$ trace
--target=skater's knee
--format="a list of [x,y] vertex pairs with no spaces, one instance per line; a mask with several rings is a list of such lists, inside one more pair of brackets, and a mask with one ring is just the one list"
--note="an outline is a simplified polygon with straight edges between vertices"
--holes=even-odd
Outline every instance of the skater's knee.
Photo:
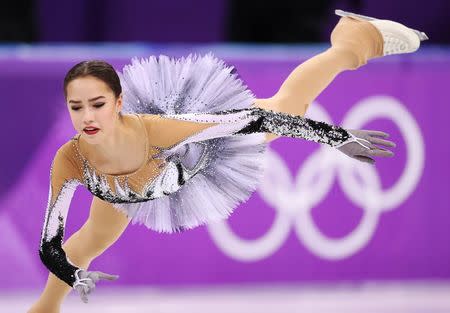
[[368,22],[364,21],[360,21],[346,17],[342,17],[331,33],[330,40],[334,51],[337,51],[346,55],[353,60],[354,63],[353,70],[367,63],[369,59],[382,56],[383,40],[380,33],[376,29],[375,27]]
[[345,64],[344,70],[355,70],[364,65],[367,64],[367,59],[353,47],[350,45],[345,45],[339,44],[341,45],[336,45],[331,47],[327,52],[331,53],[341,60],[341,63]]

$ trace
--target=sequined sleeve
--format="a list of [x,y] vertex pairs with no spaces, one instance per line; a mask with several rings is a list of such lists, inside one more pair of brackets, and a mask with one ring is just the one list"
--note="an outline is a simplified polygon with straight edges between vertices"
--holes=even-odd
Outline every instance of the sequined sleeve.
[[41,260],[52,273],[72,287],[75,280],[75,271],[79,268],[71,263],[62,247],[65,229],[65,225],[69,207],[73,195],[76,188],[80,183],[74,174],[75,170],[74,164],[66,154],[60,148],[54,157],[50,171],[50,178],[49,195],[41,237],[39,253]]
[[252,107],[253,108],[228,110],[214,113],[198,113],[162,115],[167,118],[200,123],[216,123],[209,125],[194,135],[187,138],[181,142],[186,143],[226,136],[235,135],[242,135],[256,133],[272,133],[281,136],[291,137],[304,139],[336,147],[349,140],[351,136],[346,130],[341,127],[310,119],[295,115]]

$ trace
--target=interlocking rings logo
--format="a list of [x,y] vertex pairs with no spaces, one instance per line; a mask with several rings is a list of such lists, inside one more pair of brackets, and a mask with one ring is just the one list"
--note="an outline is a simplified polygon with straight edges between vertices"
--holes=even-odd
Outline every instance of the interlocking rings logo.
[[[292,184],[291,174],[283,161],[278,154],[269,149],[266,160],[270,165],[258,191],[267,204],[276,209],[277,213],[275,220],[266,234],[255,240],[244,240],[236,236],[225,221],[209,225],[208,229],[214,241],[225,254],[240,261],[257,261],[269,256],[282,246],[293,226],[298,237],[311,252],[324,259],[337,260],[351,256],[363,248],[371,238],[379,221],[381,213],[396,209],[414,190],[422,174],[424,162],[424,142],[419,128],[413,117],[397,99],[385,96],[373,96],[362,101],[352,108],[342,123],[343,128],[354,129],[363,129],[366,123],[377,118],[384,118],[392,120],[400,130],[406,145],[406,164],[398,181],[390,189],[382,190],[379,176],[373,166],[357,162],[324,145],[306,159]],[[336,239],[324,236],[312,219],[311,210],[326,197],[336,179],[349,200],[365,211],[359,225],[345,237]],[[313,104],[308,116],[314,119],[332,123],[331,119],[318,104]],[[355,173],[363,180],[359,182],[355,177]]]

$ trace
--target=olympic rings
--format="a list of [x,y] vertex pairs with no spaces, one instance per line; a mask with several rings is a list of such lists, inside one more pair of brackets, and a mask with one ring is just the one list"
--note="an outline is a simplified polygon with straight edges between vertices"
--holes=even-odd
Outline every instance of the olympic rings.
[[[310,251],[322,259],[337,260],[349,257],[364,248],[372,237],[380,219],[381,214],[395,209],[408,198],[415,189],[423,173],[425,151],[423,138],[419,127],[414,118],[396,98],[385,96],[373,96],[359,102],[349,111],[342,124],[346,129],[362,129],[365,124],[377,118],[390,119],[399,129],[405,142],[407,155],[405,167],[398,181],[387,190],[382,190],[380,178],[373,166],[356,162],[337,151],[324,145],[306,159],[293,179],[289,170],[280,156],[269,148],[266,154],[266,160],[271,166],[267,168],[266,173],[258,189],[263,200],[277,211],[275,219],[269,230],[260,238],[253,240],[243,240],[233,233],[226,221],[209,224],[208,230],[213,240],[226,255],[237,260],[250,262],[261,260],[270,256],[280,248],[290,234],[291,225],[295,230],[297,236]],[[351,202],[364,210],[360,224],[345,237],[336,239],[326,237],[312,220],[311,209],[324,200],[334,184],[335,178]],[[308,116],[314,119],[332,123],[331,118],[319,104],[315,103],[310,109]],[[358,181],[355,174],[363,181]]]

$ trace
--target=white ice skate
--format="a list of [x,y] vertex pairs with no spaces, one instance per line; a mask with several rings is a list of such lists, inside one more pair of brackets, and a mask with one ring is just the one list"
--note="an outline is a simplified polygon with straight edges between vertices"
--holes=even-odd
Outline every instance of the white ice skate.
[[335,14],[339,16],[353,18],[359,20],[367,21],[374,25],[379,30],[382,35],[384,43],[383,46],[383,55],[387,55],[409,53],[416,51],[420,46],[420,42],[429,39],[427,35],[423,32],[409,28],[397,22],[379,19],[374,18],[340,10],[335,10]]

